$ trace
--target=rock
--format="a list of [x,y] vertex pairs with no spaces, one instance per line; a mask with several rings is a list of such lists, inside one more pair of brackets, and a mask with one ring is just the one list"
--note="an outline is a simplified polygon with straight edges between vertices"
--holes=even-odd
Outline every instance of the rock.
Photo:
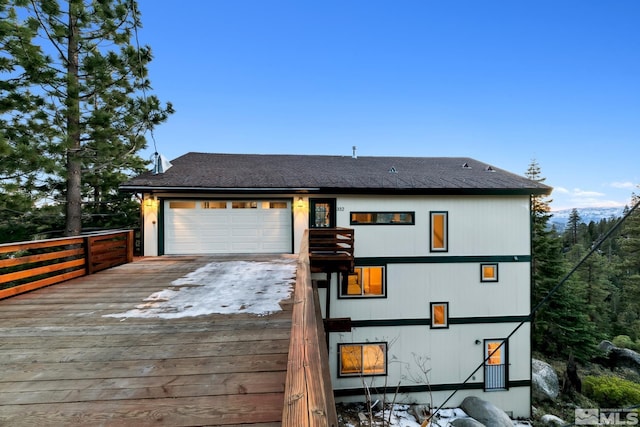
[[613,349],[617,347],[611,342],[607,340],[602,340],[598,346],[598,348],[606,354],[607,354]]
[[449,422],[449,424],[455,427],[486,427],[485,425],[476,420],[472,418],[457,418]]
[[533,400],[538,402],[554,400],[558,397],[560,387],[558,377],[554,369],[547,363],[537,359],[532,359],[532,388]]
[[605,353],[608,358],[609,365],[612,369],[616,367],[625,367],[634,369],[640,374],[640,354],[630,349],[622,348],[617,347],[610,342],[605,340],[599,344],[599,348]]
[[557,426],[559,427],[564,426],[567,424],[565,421],[558,417],[550,414],[546,414],[541,417],[540,421],[541,421],[542,425],[547,426]]
[[466,414],[488,427],[513,427],[513,422],[505,412],[491,403],[473,396],[469,396],[464,399],[460,407],[463,409]]

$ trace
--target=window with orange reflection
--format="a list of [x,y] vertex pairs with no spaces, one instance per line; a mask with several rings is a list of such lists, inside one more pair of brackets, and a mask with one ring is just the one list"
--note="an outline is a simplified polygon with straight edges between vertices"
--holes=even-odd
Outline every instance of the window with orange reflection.
[[433,252],[442,251],[444,252],[448,250],[448,231],[447,233],[448,223],[447,219],[448,215],[447,212],[431,212],[430,215],[431,219],[430,224],[431,231],[430,244],[430,250]]
[[435,302],[431,304],[431,328],[448,328],[448,302]]
[[367,343],[365,344],[340,344],[339,348],[340,376],[357,376],[386,375],[386,343]]
[[481,282],[498,282],[498,264],[481,264]]
[[498,365],[502,364],[502,346],[503,346],[501,341],[492,341],[487,343],[487,353],[488,357],[487,362],[488,365]]
[[354,272],[343,277],[340,297],[378,297],[385,296],[385,267],[381,266],[354,267]]

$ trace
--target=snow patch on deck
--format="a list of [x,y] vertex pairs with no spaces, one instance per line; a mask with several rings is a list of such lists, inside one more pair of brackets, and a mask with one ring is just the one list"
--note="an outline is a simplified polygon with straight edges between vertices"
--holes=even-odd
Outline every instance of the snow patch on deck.
[[210,263],[172,282],[170,288],[152,294],[134,309],[125,312],[105,315],[102,317],[125,318],[162,318],[171,319],[213,314],[223,314],[246,313],[261,315],[267,315],[281,310],[279,302],[290,297],[295,282],[296,260],[274,260],[267,262],[230,261]]

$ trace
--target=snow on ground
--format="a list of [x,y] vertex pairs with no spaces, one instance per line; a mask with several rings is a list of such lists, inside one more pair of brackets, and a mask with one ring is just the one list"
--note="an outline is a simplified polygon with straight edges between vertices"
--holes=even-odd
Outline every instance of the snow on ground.
[[282,310],[278,302],[288,299],[293,289],[296,267],[295,259],[279,259],[267,262],[231,261],[210,263],[172,282],[171,287],[152,294],[134,309],[121,313],[108,314],[103,317],[126,318],[164,318],[168,319],[213,314],[247,313],[261,315],[265,315]]
[[[406,404],[395,404],[390,412],[389,406],[383,411],[379,410],[373,414],[373,422],[372,427],[382,426],[384,417],[384,427],[421,427],[421,423],[418,422],[412,413],[411,406]],[[444,408],[437,411],[437,413],[427,425],[429,427],[452,427],[451,422],[457,419],[464,419],[469,417],[461,408]],[[368,414],[364,409],[364,404],[352,404],[351,408],[347,409],[339,418],[341,418],[341,425],[345,427],[355,427],[361,424],[359,418],[354,415],[361,412],[368,421]],[[530,427],[531,423],[524,421],[513,421],[514,427]]]

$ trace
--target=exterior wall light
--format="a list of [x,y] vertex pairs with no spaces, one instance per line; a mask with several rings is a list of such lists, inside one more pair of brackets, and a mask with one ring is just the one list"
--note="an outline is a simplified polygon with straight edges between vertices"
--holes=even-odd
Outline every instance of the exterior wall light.
[[304,202],[302,197],[299,197],[297,201],[297,207],[299,208],[303,208],[304,206]]

